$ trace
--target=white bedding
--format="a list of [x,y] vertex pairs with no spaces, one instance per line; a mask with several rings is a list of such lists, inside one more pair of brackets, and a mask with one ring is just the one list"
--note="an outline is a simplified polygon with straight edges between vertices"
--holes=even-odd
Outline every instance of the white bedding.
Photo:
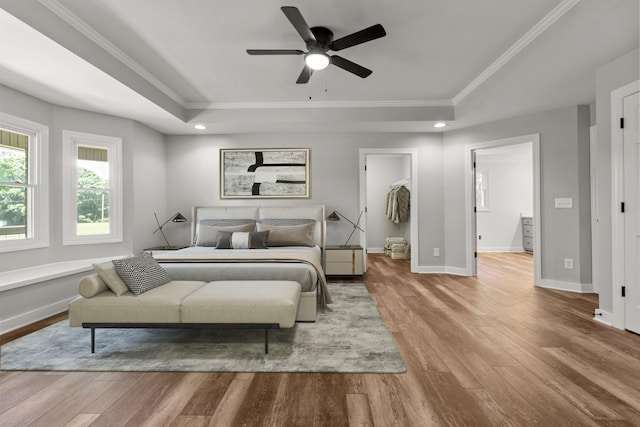
[[221,280],[293,280],[299,282],[303,292],[319,290],[322,304],[331,302],[330,297],[326,290],[326,282],[322,266],[322,252],[319,246],[309,247],[277,247],[265,249],[217,249],[213,247],[201,247],[196,246],[174,251],[153,254],[174,279],[185,280],[202,280],[206,281]]
[[321,263],[322,250],[317,246],[312,247],[298,246],[275,247],[266,249],[217,249],[214,247],[193,246],[181,249],[162,255],[162,258],[171,258],[172,256],[176,258],[186,258],[193,255],[197,257],[205,257],[214,253],[218,255],[223,252],[236,254],[239,253],[248,253],[250,254],[261,253],[277,252],[299,254],[300,253],[310,254],[316,257],[318,263]]

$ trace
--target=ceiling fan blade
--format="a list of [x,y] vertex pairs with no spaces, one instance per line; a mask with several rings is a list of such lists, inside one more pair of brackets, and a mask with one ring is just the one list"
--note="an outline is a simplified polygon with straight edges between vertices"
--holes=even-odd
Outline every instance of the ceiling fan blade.
[[305,42],[312,41],[316,41],[316,39],[305,20],[298,9],[298,8],[291,6],[284,6],[280,8],[297,31]]
[[250,55],[301,55],[305,53],[301,50],[289,50],[267,49],[247,49],[247,53]]
[[298,84],[307,84],[313,72],[313,70],[307,66],[305,65],[298,78],[296,82]]
[[372,71],[353,62],[336,55],[332,55],[331,58],[331,63],[336,66],[354,74],[362,78],[368,77],[372,72]]
[[330,50],[337,51],[350,47],[383,37],[387,34],[382,25],[377,24],[357,32],[333,41],[330,46]]

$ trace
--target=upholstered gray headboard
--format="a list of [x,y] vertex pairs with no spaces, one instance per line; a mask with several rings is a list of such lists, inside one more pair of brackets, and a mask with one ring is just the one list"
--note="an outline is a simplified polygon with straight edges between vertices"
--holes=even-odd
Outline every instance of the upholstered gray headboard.
[[313,236],[314,243],[323,248],[325,247],[325,239],[326,235],[325,226],[325,209],[324,205],[303,205],[299,206],[218,206],[212,207],[194,206],[192,210],[191,241],[193,241],[196,234],[196,228],[199,221],[205,219],[254,219],[257,221],[261,219],[312,219],[316,221],[316,225]]

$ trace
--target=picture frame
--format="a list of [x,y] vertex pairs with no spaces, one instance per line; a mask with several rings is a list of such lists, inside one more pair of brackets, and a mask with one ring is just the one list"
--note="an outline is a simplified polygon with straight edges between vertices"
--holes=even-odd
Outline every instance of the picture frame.
[[286,148],[284,149],[220,149],[220,199],[301,198],[310,198],[310,150],[306,148]]

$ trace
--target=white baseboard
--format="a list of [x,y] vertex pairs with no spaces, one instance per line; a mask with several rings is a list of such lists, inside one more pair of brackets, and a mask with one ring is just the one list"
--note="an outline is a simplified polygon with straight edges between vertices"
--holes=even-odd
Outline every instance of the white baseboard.
[[477,252],[481,253],[488,252],[509,252],[507,253],[514,252],[525,252],[524,248],[522,247],[487,247],[485,248],[479,248],[478,247]]
[[446,269],[446,273],[449,274],[463,276],[469,276],[468,270],[466,268],[452,267],[447,266]]
[[384,248],[367,248],[367,253],[384,253]]
[[465,268],[461,268],[445,266],[420,266],[417,272],[423,274],[449,274],[463,276],[468,276],[467,269]]
[[419,266],[417,272],[421,274],[446,274],[446,267],[442,266]]
[[612,314],[603,310],[599,309],[595,309],[595,311],[593,319],[598,322],[604,324],[608,326],[615,327],[612,320],[613,316]]
[[593,283],[583,283],[569,282],[546,279],[542,279],[539,283],[536,283],[536,286],[546,288],[559,290],[580,293],[594,293]]
[[71,297],[28,312],[22,313],[16,316],[2,320],[0,320],[0,333],[4,334],[11,331],[28,325],[68,310],[68,306],[71,301],[77,297]]

